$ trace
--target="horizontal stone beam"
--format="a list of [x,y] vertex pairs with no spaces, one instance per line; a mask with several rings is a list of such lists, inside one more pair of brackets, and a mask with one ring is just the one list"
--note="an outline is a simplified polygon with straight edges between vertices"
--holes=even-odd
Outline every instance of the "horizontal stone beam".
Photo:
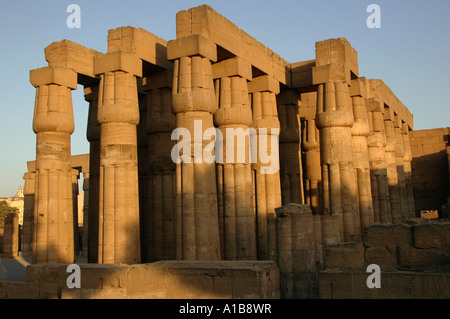
[[102,54],[102,53],[68,40],[63,40],[58,42],[54,42],[45,48],[45,58],[49,65],[50,66],[65,68],[88,77],[93,78],[95,77],[93,70],[93,57]]
[[[384,105],[388,107],[389,112],[395,113],[399,119],[407,124],[412,131],[413,129],[413,115],[407,108],[395,95],[392,91],[382,80],[376,79],[368,80],[369,84],[369,88],[367,90],[368,98],[374,98],[380,100]],[[390,114],[386,116],[393,117]]]
[[132,54],[151,64],[164,69],[173,69],[173,63],[167,59],[167,41],[143,29],[128,26],[124,27],[121,27],[114,29],[108,31],[108,53],[118,51]]
[[234,55],[241,58],[255,67],[264,73],[273,77],[280,82],[288,86],[291,86],[291,78],[290,63],[285,60],[271,50],[239,28],[234,24],[207,5],[201,6],[178,12],[176,17],[177,29],[177,38],[180,38],[195,34],[202,35]]

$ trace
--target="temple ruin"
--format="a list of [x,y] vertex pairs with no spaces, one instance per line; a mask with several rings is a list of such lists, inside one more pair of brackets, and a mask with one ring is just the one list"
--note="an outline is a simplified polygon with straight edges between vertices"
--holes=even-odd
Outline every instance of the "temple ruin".
[[[448,128],[434,131],[439,148],[427,148],[427,135],[414,130],[413,115],[382,80],[366,78],[359,73],[357,52],[345,38],[337,38],[316,42],[315,60],[291,63],[285,60],[208,6],[204,5],[179,12],[176,17],[176,39],[167,41],[143,29],[126,26],[108,31],[108,52],[99,52],[67,40],[52,43],[44,49],[47,66],[30,71],[30,82],[36,89],[33,129],[36,134],[36,160],[29,162],[24,179],[25,210],[21,252],[33,255],[33,264],[27,268],[27,295],[12,283],[0,285],[3,297],[69,298],[271,298],[408,297],[410,285],[416,287],[410,296],[429,295],[430,286],[442,297],[450,297],[450,272],[422,273],[428,267],[447,264],[450,259],[450,224],[448,218],[449,157]],[[70,150],[74,122],[71,92],[82,86],[89,109],[87,136],[90,146],[90,154],[73,156]],[[428,176],[426,159],[417,157],[436,153],[444,154],[441,168],[446,173],[434,188],[443,192],[431,205],[416,195],[426,192],[419,173]],[[224,144],[230,139],[229,130],[249,133],[236,137],[235,148],[223,148],[223,157],[229,160],[211,162],[198,155],[207,153],[213,139],[206,136],[211,128],[222,133]],[[382,279],[397,283],[397,289],[378,291],[366,287],[368,264],[378,264],[384,272]],[[66,265],[74,263],[77,255],[85,256],[89,262],[81,265],[81,289],[66,288]],[[84,205],[83,232],[78,231],[75,202],[80,174],[83,174]],[[186,128],[194,139],[186,140],[177,162],[172,159],[178,142],[173,133],[177,128]],[[270,163],[241,150],[250,150],[252,146],[266,148],[278,165],[275,171],[269,171]],[[423,209],[439,209],[440,222],[417,218]],[[406,270],[416,284],[402,281]]]

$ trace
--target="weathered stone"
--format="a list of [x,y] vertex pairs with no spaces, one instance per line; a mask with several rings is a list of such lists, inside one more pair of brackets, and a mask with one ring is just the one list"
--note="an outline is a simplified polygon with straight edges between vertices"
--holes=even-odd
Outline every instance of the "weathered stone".
[[413,242],[412,227],[404,224],[397,224],[395,225],[373,225],[369,226],[364,229],[364,245],[367,247],[394,247],[411,246]]
[[430,248],[445,249],[450,250],[450,222],[434,223],[416,225],[413,227],[414,243],[415,248],[423,248],[425,249]]

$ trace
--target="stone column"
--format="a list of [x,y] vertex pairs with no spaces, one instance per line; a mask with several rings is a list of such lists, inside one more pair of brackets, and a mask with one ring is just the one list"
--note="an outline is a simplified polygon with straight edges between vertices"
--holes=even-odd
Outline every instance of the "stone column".
[[77,73],[67,69],[54,67],[47,67],[30,71],[30,82],[37,88],[33,124],[33,129],[36,134],[36,159],[34,225],[33,254],[33,263],[72,263],[74,259],[73,224],[72,195],[71,159],[70,136],[74,129],[74,123],[71,94],[71,90],[77,88]]
[[24,192],[24,209],[23,218],[22,235],[23,233],[22,242],[22,255],[32,255],[33,241],[34,204],[35,184],[35,173],[29,172],[25,173],[23,179],[25,180],[23,194]]
[[99,230],[98,263],[120,263],[131,264],[140,263],[139,199],[138,192],[137,139],[136,127],[139,122],[139,108],[136,76],[141,76],[142,68],[142,63],[140,59],[133,55],[118,51],[99,56],[94,58],[94,73],[100,76],[99,94],[97,119],[101,126],[100,152],[99,191]]
[[393,115],[391,110],[387,107],[385,107],[384,116],[384,122],[386,138],[386,151],[387,173],[389,189],[389,193],[391,208],[392,223],[394,224],[401,223],[401,211],[399,189],[397,168],[396,157],[396,141],[394,128]]
[[369,134],[369,126],[364,96],[366,96],[366,82],[364,78],[360,78],[352,81],[352,86],[351,90],[353,110],[354,119],[354,123],[351,130],[352,134],[352,139],[353,161],[356,174],[358,189],[358,197],[360,216],[360,225],[361,229],[374,223],[373,209],[371,187],[371,183],[368,144],[367,138]]
[[402,122],[402,135],[404,150],[405,150],[403,159],[404,165],[405,180],[406,194],[406,198],[408,210],[408,218],[415,218],[415,209],[413,189],[412,178],[412,167],[411,169],[412,155],[410,141],[410,129],[407,123]]
[[368,151],[370,167],[371,181],[372,198],[374,213],[374,223],[388,224],[392,223],[390,199],[387,173],[386,150],[386,139],[384,127],[383,115],[381,109],[382,105],[381,101],[374,99],[366,99],[366,104],[368,112],[369,130],[369,134],[367,138],[368,142]]
[[283,90],[277,96],[278,115],[280,123],[280,138],[279,142],[280,146],[280,173],[282,200],[282,204],[295,203],[302,204],[305,202],[303,185],[303,179],[302,156],[300,138],[300,132],[299,103],[300,95],[293,90]]
[[15,257],[18,255],[19,243],[19,226],[18,222],[19,218],[18,213],[9,213],[5,218],[4,223],[3,246],[3,254],[6,254],[8,256]]
[[328,206],[331,214],[340,216],[341,232],[341,237],[346,241],[358,240],[360,233],[359,214],[357,187],[355,172],[353,164],[352,145],[352,127],[354,122],[352,104],[349,93],[348,83],[344,82],[327,82],[318,86],[318,102],[316,120],[316,125],[320,132],[320,146],[324,199],[326,198],[325,194],[329,192],[329,203],[324,201],[323,206],[325,210]]
[[215,162],[206,162],[202,155],[206,145],[203,141],[203,134],[207,129],[214,128],[213,121],[213,115],[217,108],[211,69],[211,61],[217,61],[217,49],[215,44],[205,37],[198,35],[192,35],[173,40],[168,42],[167,55],[169,60],[174,60],[174,76],[172,96],[172,103],[173,111],[176,115],[176,126],[180,133],[190,134],[182,138],[187,140],[178,157],[176,171],[177,193],[177,209],[176,222],[177,236],[176,241],[177,259],[190,260],[215,260],[220,259],[220,247],[215,166]]
[[172,93],[173,71],[167,70],[152,74],[143,78],[143,90],[147,92],[146,99],[147,108],[146,131],[146,138],[149,150],[146,164],[148,169],[147,178],[147,192],[146,197],[148,210],[143,218],[144,236],[147,240],[147,249],[145,253],[148,261],[176,259],[175,241],[176,237],[175,219],[176,213],[176,165],[171,158],[171,151],[176,142],[171,139],[171,133],[176,127],[175,115],[172,111]]
[[[248,97],[247,80],[251,80],[252,76],[251,65],[237,57],[216,63],[211,67],[215,84],[216,95],[219,109],[214,113],[214,121],[222,135],[222,152],[223,158],[221,163],[217,163],[217,174],[219,209],[219,223],[221,231],[223,247],[223,253],[222,258],[226,260],[255,260],[257,255],[256,250],[255,218],[254,216],[252,194],[253,196],[252,173],[250,158],[250,134],[249,127],[252,122],[252,112]],[[218,160],[218,152],[216,148],[216,163]]]
[[87,138],[90,144],[89,161],[89,194],[85,194],[85,199],[87,198],[89,203],[87,208],[88,212],[88,216],[86,220],[88,225],[87,232],[88,243],[87,241],[87,255],[89,263],[98,263],[98,257],[99,213],[99,181],[100,159],[100,124],[97,119],[98,107],[98,98],[99,86],[93,86],[84,88],[84,94],[85,100],[89,102],[88,120],[87,127]]
[[138,85],[139,117],[139,123],[137,126],[137,145],[138,167],[139,200],[139,208],[140,216],[139,220],[140,226],[140,238],[141,260],[142,263],[151,262],[147,255],[149,249],[148,244],[149,244],[148,235],[149,235],[146,230],[146,226],[149,213],[149,194],[148,183],[149,167],[148,163],[149,155],[149,143],[147,133],[147,94],[142,87],[142,79],[138,78]]
[[90,194],[89,187],[89,182],[90,176],[89,172],[84,172],[83,175],[83,191],[84,195],[83,202],[83,223],[82,246],[82,256],[87,257],[88,257],[88,247],[89,239],[88,241],[89,227],[89,198]]
[[401,214],[400,222],[404,222],[409,218],[408,213],[408,207],[406,191],[406,181],[404,163],[405,149],[403,144],[402,129],[400,120],[396,114],[394,117],[394,131],[396,143],[396,148],[395,157],[397,170],[398,182],[399,197],[400,205],[400,216]]
[[[320,150],[319,131],[316,126],[314,119],[308,119],[303,121],[302,145],[305,151],[305,192],[306,204],[310,205],[312,210],[316,214],[330,215],[329,206],[326,210],[321,208],[321,199],[323,199],[321,195],[322,181],[320,161]],[[325,202],[329,202],[329,198],[327,196]],[[325,195],[329,195],[327,191]]]
[[[252,168],[254,171],[254,179],[257,232],[257,251],[259,260],[270,259],[269,252],[269,246],[275,247],[275,243],[268,243],[269,239],[275,240],[275,233],[268,234],[268,224],[269,220],[274,220],[275,216],[275,208],[281,207],[281,190],[279,170],[279,123],[277,111],[276,96],[279,92],[279,82],[269,76],[260,76],[252,80],[248,85],[248,90],[251,95],[251,99],[253,114],[253,119],[252,126],[255,130],[255,135],[251,137],[251,143],[257,146],[256,158],[252,158]],[[272,157],[267,162],[266,156]],[[269,229],[276,230],[273,227]]]
[[79,252],[79,237],[78,212],[78,203],[79,185],[78,187],[79,171],[76,169],[72,169],[72,200],[73,206],[72,204],[73,210],[73,229],[74,237],[73,235],[74,241],[74,251],[75,257]]

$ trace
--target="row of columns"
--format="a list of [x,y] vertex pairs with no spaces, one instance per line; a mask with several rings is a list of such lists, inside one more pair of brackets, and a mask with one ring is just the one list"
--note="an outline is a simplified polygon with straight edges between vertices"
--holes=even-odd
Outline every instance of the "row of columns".
[[[200,35],[192,35],[168,42],[167,56],[173,63],[173,70],[156,71],[142,78],[143,61],[133,54],[117,51],[94,57],[94,74],[99,79],[84,87],[85,100],[89,102],[87,137],[90,143],[90,172],[85,177],[87,236],[86,248],[89,262],[130,264],[168,259],[199,260],[243,260],[270,259],[276,239],[275,228],[270,226],[275,218],[275,209],[291,202],[308,204],[314,214],[323,216],[321,231],[327,240],[360,241],[362,228],[373,223],[396,223],[407,219],[413,209],[408,126],[375,99],[369,99],[362,90],[355,90],[359,80],[333,78],[317,81],[315,88],[315,115],[302,120],[300,115],[299,92],[288,88],[280,92],[280,82],[267,75],[253,77],[252,65],[238,57],[218,61],[216,44]],[[36,133],[36,172],[28,177],[34,198],[26,205],[29,212],[33,201],[33,262],[73,262],[78,240],[76,234],[75,198],[78,191],[78,171],[72,169],[70,163],[70,136],[74,129],[71,90],[77,89],[77,73],[68,69],[51,66],[31,71],[30,80],[37,92],[33,128]],[[224,139],[221,151],[222,162],[210,162],[204,155],[211,152],[211,129]],[[193,135],[173,156],[174,139],[183,134],[173,132],[177,128],[184,128]],[[275,163],[252,157],[251,144],[260,152],[265,149]],[[248,132],[244,139],[227,133]],[[234,149],[226,148],[230,138],[234,139]],[[239,159],[241,150],[249,150]]]

